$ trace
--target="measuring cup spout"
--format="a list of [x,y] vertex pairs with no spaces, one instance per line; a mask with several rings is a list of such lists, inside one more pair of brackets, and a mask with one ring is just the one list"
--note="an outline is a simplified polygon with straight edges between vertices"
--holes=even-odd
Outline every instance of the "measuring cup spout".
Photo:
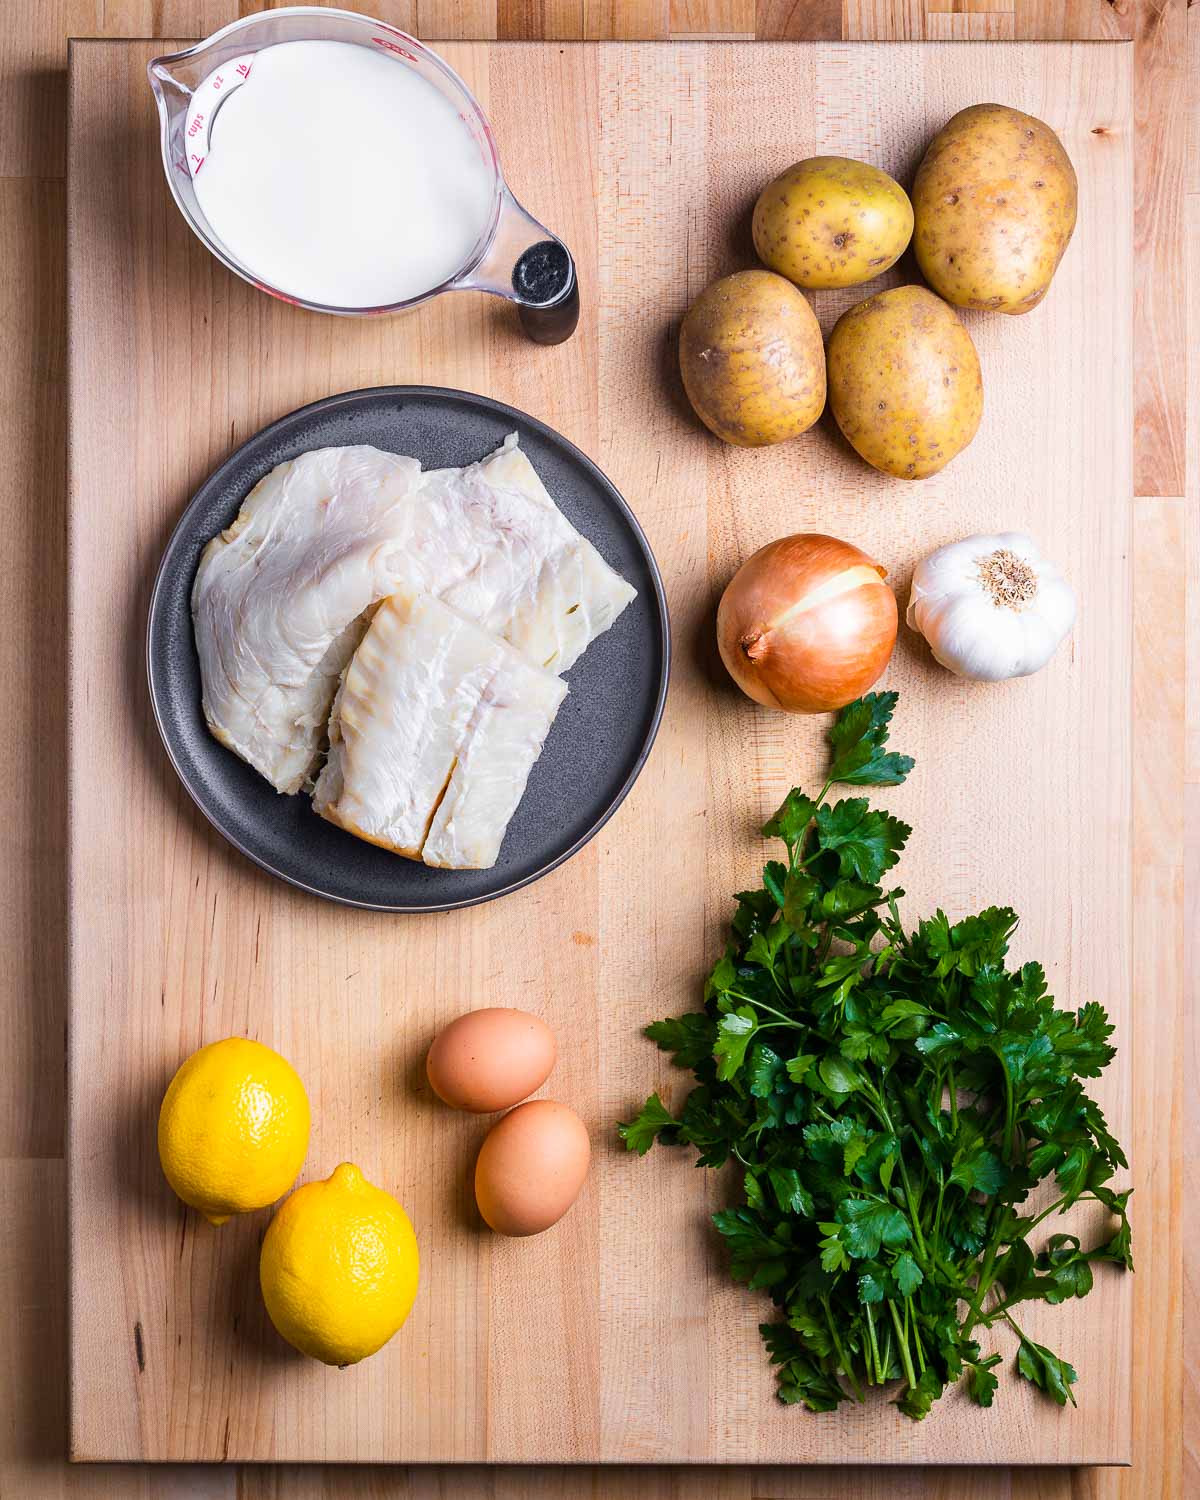
[[458,285],[497,294],[515,303],[525,334],[536,342],[549,345],[564,342],[574,331],[579,317],[579,294],[574,259],[563,243],[525,210],[504,186],[496,230],[482,258]]
[[171,56],[158,57],[151,61],[146,70],[163,126],[185,116],[192,91],[191,82],[184,69],[173,66],[184,53]]

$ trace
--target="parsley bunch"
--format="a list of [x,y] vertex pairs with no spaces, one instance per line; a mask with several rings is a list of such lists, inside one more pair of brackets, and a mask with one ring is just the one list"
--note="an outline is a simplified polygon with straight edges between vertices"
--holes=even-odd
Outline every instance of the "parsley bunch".
[[[983,1407],[993,1401],[1000,1353],[984,1352],[975,1333],[1005,1325],[1018,1339],[1016,1369],[1061,1405],[1074,1400],[1072,1365],[1022,1332],[1013,1310],[1032,1298],[1054,1303],[1088,1294],[1097,1261],[1132,1269],[1126,1191],[1107,1186],[1126,1157],[1079,1080],[1098,1076],[1115,1055],[1107,1015],[1095,1002],[1073,1012],[1055,1008],[1040,964],[1005,967],[1015,912],[996,906],[954,924],[941,911],[906,933],[895,908],[902,891],[882,888],[912,830],[859,797],[827,802],[833,784],[890,786],[903,782],[914,762],[885,749],[896,693],[870,694],[843,709],[830,733],[832,761],[826,785],[815,800],[794,789],[762,832],[783,842],[788,857],[765,865],[761,889],[739,893],[730,946],[706,982],[704,1010],[649,1025],[645,1033],[697,1080],[676,1117],[654,1093],[636,1118],[618,1127],[628,1149],[644,1155],[656,1140],[692,1146],[704,1168],[734,1163],[742,1174],[744,1204],[713,1216],[729,1250],[733,1278],[768,1292],[782,1317],[761,1328],[784,1401],[824,1412],[871,1386],[904,1380],[896,1405],[916,1420],[965,1372],[970,1396]],[[1112,1237],[1086,1250],[1072,1233],[1054,1233],[1036,1250],[1030,1239],[1044,1220],[1090,1198],[1116,1216]],[[1053,1178],[1045,1207],[1023,1207],[1041,1182]]]

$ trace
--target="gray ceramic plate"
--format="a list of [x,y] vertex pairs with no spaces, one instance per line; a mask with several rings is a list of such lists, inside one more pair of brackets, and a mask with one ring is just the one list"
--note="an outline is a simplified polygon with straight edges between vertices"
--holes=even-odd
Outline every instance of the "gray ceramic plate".
[[[307,891],[345,904],[396,912],[438,911],[468,906],[508,893],[546,874],[581,848],[607,821],[631,788],[649,752],[661,718],[669,674],[669,625],[662,581],[645,536],[623,497],[584,454],[545,425],[511,407],[474,394],[429,387],[385,387],[333,396],[292,413],[251,438],[219,467],[190,502],[167,546],[153,590],[148,627],[148,673],[154,712],[169,757],[201,811],[226,838],[262,868]],[[314,447],[367,444],[417,457],[424,467],[462,465],[483,457],[514,429],[536,470],[570,521],[638,591],[638,597],[567,673],[570,688],[506,836],[497,865],[488,871],[440,871],[404,859],[353,838],[316,816],[306,795],[283,796],[209,734],[202,715],[200,678],[190,612],[190,593],[202,547],[233,520],[250,489],[276,465]]]

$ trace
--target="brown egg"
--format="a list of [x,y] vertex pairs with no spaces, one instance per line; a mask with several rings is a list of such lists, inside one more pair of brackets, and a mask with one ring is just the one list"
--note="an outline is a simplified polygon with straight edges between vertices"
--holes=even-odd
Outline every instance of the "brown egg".
[[426,1071],[430,1085],[439,1098],[452,1107],[477,1113],[488,1113],[510,1108],[536,1091],[547,1079],[557,1058],[554,1035],[540,1018],[518,1009],[493,1007],[465,1013],[447,1026],[436,1037],[427,1056]]
[[549,1100],[532,1100],[511,1111],[493,1127],[484,1142],[476,1164],[475,1189],[479,1211],[492,1230],[508,1236],[526,1236],[542,1232],[558,1221],[573,1204],[585,1180],[590,1160],[590,1145],[587,1130],[580,1117],[565,1105]]

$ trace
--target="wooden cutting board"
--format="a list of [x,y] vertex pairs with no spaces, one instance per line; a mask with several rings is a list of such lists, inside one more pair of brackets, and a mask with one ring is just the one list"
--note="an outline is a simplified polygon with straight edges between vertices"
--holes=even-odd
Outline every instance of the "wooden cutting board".
[[[1011,902],[1024,916],[1017,953],[1043,958],[1062,1002],[1102,1001],[1118,1021],[1122,1055],[1099,1090],[1120,1134],[1128,1137],[1130,848],[1131,186],[1130,48],[1105,45],[462,45],[443,48],[490,111],[514,191],[575,249],[584,293],[578,336],[549,351],[523,341],[509,307],[477,295],[450,296],[406,319],[347,321],[304,314],[253,292],[202,251],[173,206],[162,177],[145,61],[175,43],[85,42],[72,48],[70,186],[71,428],[71,1451],[77,1459],[1117,1463],[1129,1460],[1129,1283],[1104,1273],[1087,1302],[1033,1311],[1029,1328],[1077,1364],[1079,1409],[1060,1412],[1013,1378],[987,1414],[953,1394],[918,1426],[881,1401],[822,1418],[778,1406],[756,1327],[768,1304],[732,1285],[708,1218],[731,1184],[666,1150],[639,1161],[618,1148],[612,1127],[654,1088],[678,1100],[686,1083],[638,1033],[646,1019],[695,1007],[732,903],[763,858],[755,828],[791,785],[820,775],[823,723],[761,712],[734,694],[712,659],[713,602],[740,558],[779,533],[817,528],[850,538],[886,563],[903,600],[914,560],[937,544],[980,529],[1028,528],[1077,584],[1083,606],[1073,640],[1040,676],[994,689],[963,684],[932,665],[921,643],[904,630],[885,683],[901,691],[893,741],[919,768],[888,800],[916,829],[900,871],[911,916]],[[195,487],[230,449],[266,422],[325,393],[389,382],[445,383],[510,401],[555,426],[601,463],[641,516],[667,580],[678,653],[658,747],[631,797],[600,836],[564,868],[511,898],[452,916],[402,920],[326,906],[262,875],[202,822],[168,766],[149,714],[142,653],[148,590],[166,536]],[[675,373],[674,328],[689,301],[711,277],[751,263],[747,211],[761,182],[795,158],[824,151],[870,158],[907,181],[927,139],[955,109],[990,98],[1031,110],[1058,129],[1080,173],[1080,227],[1046,303],[1028,318],[969,317],[985,369],[986,413],[977,441],[942,474],[920,485],[891,481],[862,466],[828,423],[778,450],[735,453],[708,437],[687,411]],[[157,1167],[154,1122],[164,1086],[184,1055],[234,1032],[258,1037],[289,1056],[308,1086],[315,1120],[306,1177],[350,1158],[404,1202],[422,1239],[423,1287],[408,1326],[378,1358],[341,1373],[296,1357],[265,1320],[255,1274],[266,1212],[215,1231],[173,1199]],[[582,1112],[593,1134],[595,1165],[582,1199],[556,1230],[526,1243],[492,1237],[473,1213],[469,1170],[486,1126],[431,1102],[420,1068],[431,1034],[464,1007],[514,1003],[544,1015],[561,1041],[550,1091]],[[815,299],[825,327],[860,290]]]

